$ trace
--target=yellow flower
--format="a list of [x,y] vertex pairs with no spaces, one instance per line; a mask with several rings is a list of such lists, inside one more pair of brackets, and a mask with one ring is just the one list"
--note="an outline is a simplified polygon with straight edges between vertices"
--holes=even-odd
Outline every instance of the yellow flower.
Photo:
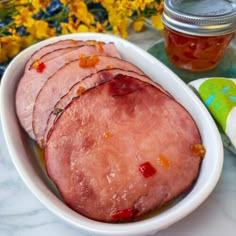
[[156,1],[152,0],[136,0],[137,4],[142,11],[147,7],[145,6],[152,6],[152,4]]
[[73,1],[68,4],[69,8],[70,8],[69,17],[73,16],[73,15],[77,17],[80,22],[81,20],[84,24],[89,25],[94,23],[94,18],[92,14],[88,12],[87,6],[85,2],[81,0],[77,0],[79,1]]
[[0,59],[0,63],[2,63],[13,57],[18,54],[22,47],[21,40],[21,38],[17,36],[8,36],[4,37],[1,37],[0,40],[0,46],[1,50],[0,55],[1,55]]
[[96,22],[96,27],[94,32],[101,32],[99,33],[105,32],[105,28],[108,24],[108,21],[105,21],[105,22],[101,24],[100,22]]
[[161,19],[161,15],[159,14],[157,15],[155,15],[151,16],[151,20],[152,24],[153,27],[158,30],[162,30],[163,28],[163,24]]
[[[107,24],[110,24],[114,34],[118,34],[125,38],[128,37],[127,29],[131,22],[135,32],[141,32],[144,26],[146,18],[142,14],[146,14],[145,10],[148,9],[152,12],[151,21],[153,27],[159,30],[163,29],[163,26],[160,15],[163,10],[163,5],[164,1],[148,0],[91,0],[95,3],[101,3],[108,15],[108,20],[103,23],[95,21],[94,15],[89,10],[87,4],[88,0],[60,0],[62,4],[66,5],[70,10],[67,16],[68,18],[68,23],[61,22],[62,34],[93,31],[91,32],[105,32]],[[44,12],[51,2],[50,0],[18,0],[14,3],[21,4],[26,4],[30,3],[29,6],[18,6],[17,8],[18,14],[12,16],[14,23],[14,27],[24,26],[30,35],[20,37],[17,33],[16,29],[10,26],[7,30],[12,35],[8,36],[0,37],[0,62],[4,62],[13,57],[22,49],[38,41],[55,35],[56,31],[55,28],[50,28],[47,21],[32,19],[33,14],[38,13],[41,8]],[[134,11],[136,14],[136,19],[132,21]]]
[[3,63],[7,61],[8,59],[7,55],[7,51],[5,50],[1,44],[0,45],[0,63]]
[[69,3],[70,1],[71,0],[67,1],[69,0],[60,0],[61,3],[65,5]]
[[61,23],[62,30],[62,34],[75,33],[77,32],[77,27],[74,27],[76,26],[68,23]]
[[83,24],[81,24],[75,27],[72,25],[67,23],[63,23],[63,22],[60,24],[62,28],[62,34],[75,33],[82,32],[86,32],[90,31],[89,27],[87,25]]
[[127,28],[129,23],[129,19],[127,18],[123,18],[125,19],[121,19],[114,24],[113,25],[113,33],[116,34],[121,35],[121,37],[126,38],[128,37]]
[[31,45],[36,42],[38,41],[31,35],[27,35],[29,36],[25,36],[21,37],[22,47],[25,48]]
[[143,17],[139,17],[133,21],[133,28],[135,32],[141,32],[144,26],[145,22],[145,18]]
[[31,0],[32,5],[34,9],[34,10],[38,12],[42,7],[44,11],[48,5],[49,5],[51,1],[47,0]]
[[66,34],[70,33],[69,29],[68,28],[68,23],[61,22],[60,25],[62,29],[61,32],[62,34]]
[[111,6],[114,4],[115,0],[94,0],[95,3],[101,3],[106,9],[106,7]]
[[77,32],[88,32],[89,30],[89,29],[86,25],[82,24],[78,26],[80,27],[77,28]]
[[117,13],[118,14],[119,14],[124,17],[126,16],[130,16],[134,13],[132,12],[137,9],[137,6],[135,1],[121,0],[119,0],[114,3],[114,8]]
[[17,0],[16,2],[19,4],[27,4],[35,0]]
[[[132,18],[131,17],[135,11],[137,15],[137,19],[133,21],[133,28],[136,32],[140,32],[143,28],[145,23],[145,19],[142,15],[144,10],[147,8],[154,10],[154,12],[160,12],[162,8],[162,5],[155,2],[157,1],[154,0],[94,0],[94,2],[100,2],[107,12],[110,25],[112,26],[113,32],[115,34],[119,34],[123,37],[127,37],[128,36],[127,31],[128,25]],[[159,24],[158,27],[160,27]]]
[[10,59],[11,58],[15,56],[20,52],[21,48],[22,47],[20,42],[14,41],[12,42],[5,47],[5,50],[7,51],[7,55]]
[[8,31],[12,36],[17,36],[19,34],[17,33],[15,28],[9,28]]
[[32,19],[32,15],[33,13],[29,11],[27,7],[20,7],[18,8],[19,14],[13,17],[15,23],[17,27],[22,26],[29,27],[33,25],[34,23],[34,19]]
[[19,4],[27,4],[31,1],[29,0],[17,0],[16,3]]
[[27,32],[28,32],[35,38],[39,40],[47,38],[55,35],[55,29],[53,29],[49,28],[48,23],[42,20],[37,20],[32,26],[27,28]]
[[162,13],[164,8],[164,1],[161,1],[160,4],[156,3],[155,2],[155,7],[159,13]]

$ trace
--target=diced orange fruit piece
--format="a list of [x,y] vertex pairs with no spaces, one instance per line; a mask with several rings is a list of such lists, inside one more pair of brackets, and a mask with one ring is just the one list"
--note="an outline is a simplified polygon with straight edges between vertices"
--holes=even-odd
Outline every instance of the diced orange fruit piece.
[[201,144],[193,144],[191,147],[191,151],[194,156],[198,156],[202,158],[204,158],[206,152],[205,147]]
[[167,169],[171,168],[170,167],[170,162],[165,156],[161,154],[158,159],[158,160],[160,163],[160,165]]
[[103,47],[104,43],[99,41],[98,43],[97,41],[98,51],[99,52],[103,52],[104,51]]
[[109,65],[105,68],[108,69],[112,69],[114,67],[111,65]]
[[109,132],[104,132],[103,135],[104,138],[107,139],[111,138],[112,136],[113,135]]
[[38,65],[39,65],[39,61],[37,60],[36,59],[32,65],[33,68],[36,69],[37,69]]
[[87,57],[83,54],[80,55],[79,66],[83,68],[92,67],[96,65],[99,61],[99,59],[97,55],[93,55],[89,57]]
[[83,87],[81,86],[80,86],[77,91],[77,96],[79,96],[87,90]]

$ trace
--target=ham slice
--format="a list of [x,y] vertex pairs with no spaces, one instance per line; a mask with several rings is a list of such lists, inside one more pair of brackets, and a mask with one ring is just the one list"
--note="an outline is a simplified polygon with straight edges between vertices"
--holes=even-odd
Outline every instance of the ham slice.
[[172,98],[150,84],[137,79],[123,75],[118,75],[109,81],[86,91],[80,96],[72,100],[57,120],[49,137],[45,151],[46,166],[48,174],[57,186],[66,204],[79,213],[92,219],[105,222],[114,222],[136,218],[149,211],[160,207],[185,191],[188,190],[198,176],[201,158],[192,153],[191,145],[202,143],[196,124],[188,112]]
[[[141,72],[143,74],[139,74],[140,72],[136,68],[132,68],[129,63],[116,59],[113,63],[110,58],[110,62],[117,68],[106,70],[102,70],[85,78],[72,86],[67,94],[60,99],[55,105],[53,111],[50,107],[51,111],[48,119],[46,128],[44,132],[44,136],[40,139],[44,141],[39,144],[44,145],[47,138],[48,134],[53,126],[55,120],[59,113],[70,103],[73,98],[78,96],[81,93],[104,82],[108,81],[118,74],[123,74],[129,76],[135,77],[135,78],[149,83],[153,85],[162,91],[162,92],[167,93],[160,85],[154,82],[146,76]],[[46,96],[48,99],[48,101],[52,101],[49,91],[48,94],[45,94],[41,97],[45,100]],[[46,112],[38,111],[38,122],[42,122],[41,114]],[[43,108],[45,108],[45,102],[41,101],[40,100],[39,104],[43,104]],[[128,71],[129,69],[133,69],[133,71]],[[99,58],[105,58],[104,56]],[[118,61],[120,63],[114,63]],[[123,69],[116,69],[121,68]],[[46,88],[46,86],[43,87]],[[54,83],[57,84],[59,83]]]
[[[57,57],[61,56],[74,50],[78,48],[79,47],[84,46],[86,45],[82,45],[86,43],[84,43],[80,45],[81,46],[73,47],[61,48],[57,49],[52,52],[50,52],[44,55],[40,58],[37,60],[35,60],[39,63],[45,63],[51,60],[53,60]],[[32,63],[32,66],[31,64],[30,69],[34,69],[33,66],[34,68],[34,63]]]
[[[33,116],[33,130],[37,141],[40,146],[43,147],[46,139],[45,138],[47,134],[45,134],[48,121],[50,114],[54,111],[54,107],[60,99],[62,97],[67,94],[70,89],[74,84],[79,82],[89,75],[105,69],[111,67],[121,68],[124,70],[132,70],[142,74],[144,73],[142,71],[132,64],[126,61],[116,58],[104,56],[98,56],[98,62],[94,66],[85,68],[79,66],[79,60],[77,60],[68,64],[59,70],[51,77],[50,77],[42,88],[38,95],[34,105]],[[90,82],[89,86],[92,87],[100,82]]]
[[[96,41],[91,41],[91,40],[89,41],[76,41],[72,42],[73,44],[67,47],[60,48],[63,45],[59,44],[58,47],[58,48],[54,48],[54,51],[47,53],[41,57],[40,58],[38,61],[40,62],[44,62],[44,63],[55,58],[71,52],[77,48],[83,46],[95,46],[98,52],[102,52],[104,43]],[[118,52],[115,47],[111,47],[110,50],[110,55],[113,55],[113,57],[121,58]],[[31,67],[31,69],[33,65],[32,63]]]
[[26,70],[23,76],[19,82],[16,93],[16,109],[17,115],[22,126],[32,139],[35,139],[35,134],[34,136],[32,125],[33,115],[33,111],[34,103],[39,92],[49,77],[51,76],[58,70],[66,64],[79,58],[81,54],[87,55],[87,56],[96,54],[99,55],[117,56],[119,55],[114,44],[112,43],[102,45],[104,51],[98,50],[96,46],[88,46],[78,47],[74,50],[70,52],[57,57],[56,58],[45,63],[45,69],[40,73],[35,69]]
[[26,70],[30,69],[30,68],[35,61],[36,60],[38,60],[45,55],[50,53],[56,50],[64,48],[73,47],[83,46],[86,43],[83,41],[79,41],[73,40],[67,39],[69,40],[61,40],[52,44],[47,45],[41,48],[34,53],[31,57],[26,64],[25,69]]

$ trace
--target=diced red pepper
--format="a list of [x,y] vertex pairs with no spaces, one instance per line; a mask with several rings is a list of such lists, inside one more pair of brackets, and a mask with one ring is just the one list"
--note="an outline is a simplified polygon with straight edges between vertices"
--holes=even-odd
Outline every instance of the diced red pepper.
[[42,73],[43,71],[46,67],[44,63],[42,62],[40,63],[39,63],[36,69],[37,72]]
[[156,172],[156,169],[148,162],[146,162],[144,163],[139,166],[139,170],[142,175],[146,178],[153,176]]
[[133,216],[134,212],[132,208],[126,208],[128,209],[120,210],[116,211],[111,214],[113,220],[122,220],[127,219]]

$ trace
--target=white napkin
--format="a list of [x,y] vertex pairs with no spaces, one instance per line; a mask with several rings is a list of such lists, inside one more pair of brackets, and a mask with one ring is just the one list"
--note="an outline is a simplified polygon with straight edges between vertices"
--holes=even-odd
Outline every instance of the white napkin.
[[236,154],[236,79],[219,77],[219,78],[213,77],[215,78],[208,78],[200,79],[190,82],[189,85],[199,96],[205,105],[208,109],[215,120],[217,124],[222,137],[223,142],[225,147],[229,149]]

